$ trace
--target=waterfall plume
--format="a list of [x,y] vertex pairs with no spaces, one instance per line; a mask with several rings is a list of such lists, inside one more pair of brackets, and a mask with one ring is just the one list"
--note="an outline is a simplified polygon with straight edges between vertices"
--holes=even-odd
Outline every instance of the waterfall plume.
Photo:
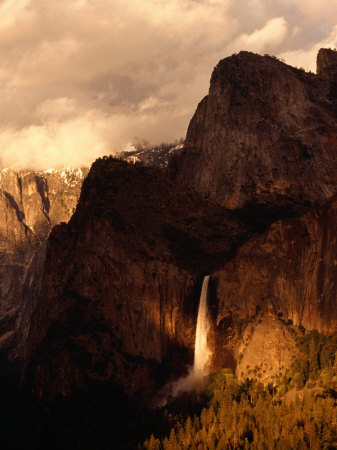
[[190,391],[197,387],[204,376],[208,375],[209,365],[209,360],[211,355],[211,351],[208,342],[208,335],[210,328],[210,324],[207,304],[208,286],[210,275],[205,276],[203,281],[199,304],[197,320],[195,341],[194,362],[193,367],[190,367],[189,373],[185,376],[164,386],[161,397],[161,401],[155,406],[164,406],[167,402],[168,396],[175,397],[181,393]]
[[208,333],[210,328],[210,324],[208,314],[207,301],[208,285],[210,275],[204,277],[200,299],[197,320],[195,343],[194,363],[193,370],[196,377],[201,377],[207,375],[207,366],[211,353],[210,349],[208,345]]

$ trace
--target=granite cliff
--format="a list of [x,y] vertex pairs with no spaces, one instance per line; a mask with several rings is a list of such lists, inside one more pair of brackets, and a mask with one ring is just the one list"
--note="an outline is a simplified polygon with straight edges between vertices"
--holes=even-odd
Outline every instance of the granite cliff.
[[283,219],[275,223],[264,233],[250,240],[240,248],[234,258],[215,275],[217,285],[218,305],[222,315],[238,314],[244,317],[253,316],[258,311],[277,317],[282,317],[286,321],[290,320],[296,325],[325,332],[336,332],[337,316],[336,297],[337,255],[337,201],[335,196],[330,203],[319,210],[312,211],[300,218]]
[[66,169],[62,171],[54,170],[39,172],[25,170],[17,171],[4,169],[0,171],[0,323],[0,351],[3,359],[23,359],[29,329],[32,312],[35,306],[41,283],[47,238],[53,226],[58,223],[69,220],[76,206],[83,179],[87,171]]
[[[272,213],[273,219],[292,213],[299,213],[308,207],[323,204],[337,192],[337,148],[336,97],[331,94],[331,84],[321,77],[287,65],[273,57],[242,52],[219,62],[212,74],[209,93],[200,103],[189,125],[183,152],[174,159],[170,168],[172,176],[179,184],[192,188],[231,209],[242,209],[246,215],[248,208],[253,213],[256,208],[267,215]],[[318,58],[319,74],[323,75],[328,70],[332,70],[334,59],[325,57],[326,51],[320,51]]]
[[269,362],[262,379],[267,382],[290,365],[293,355],[294,339],[288,328],[290,324],[329,333],[335,332],[337,315],[335,280],[336,189],[336,145],[330,138],[336,131],[336,105],[335,88],[337,68],[337,52],[321,48],[317,58],[317,76],[288,66],[272,57],[262,57],[244,52],[220,62],[213,72],[209,94],[198,107],[189,128],[183,153],[177,156],[171,165],[171,174],[180,185],[192,187],[229,208],[251,228],[262,233],[250,239],[239,248],[234,258],[212,277],[214,314],[214,362],[217,366],[219,361],[236,361],[238,375],[251,376],[251,367],[261,367]]

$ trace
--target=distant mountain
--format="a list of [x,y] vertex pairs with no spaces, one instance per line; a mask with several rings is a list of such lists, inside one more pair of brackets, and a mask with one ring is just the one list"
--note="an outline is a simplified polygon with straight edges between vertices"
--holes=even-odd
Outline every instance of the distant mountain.
[[80,193],[83,180],[89,169],[74,169],[38,171],[3,169],[0,172],[0,346],[0,355],[5,359],[23,358],[31,317],[39,291],[42,278],[46,244],[50,232],[53,226],[61,222],[67,222],[75,210]]
[[177,155],[182,151],[183,147],[184,140],[181,139],[172,143],[165,143],[155,146],[141,145],[137,145],[135,151],[122,152],[117,154],[116,156],[127,161],[127,162],[135,164],[136,163],[141,163],[148,166],[151,166],[163,169],[167,167],[169,161],[173,155]]

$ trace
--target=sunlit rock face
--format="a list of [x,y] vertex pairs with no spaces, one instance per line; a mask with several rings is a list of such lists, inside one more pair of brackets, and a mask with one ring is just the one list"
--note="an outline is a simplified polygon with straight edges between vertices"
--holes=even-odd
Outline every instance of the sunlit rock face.
[[277,384],[277,380],[286,375],[287,371],[296,358],[301,358],[296,343],[295,333],[292,333],[292,329],[280,318],[266,315],[262,312],[258,316],[257,320],[249,323],[243,331],[241,340],[239,341],[237,351],[238,358],[237,359],[236,373],[239,379],[244,380],[247,378],[251,378],[257,379],[265,384]]
[[68,221],[76,206],[86,169],[57,171],[51,170],[45,172],[23,171],[16,171],[4,168],[0,173],[0,331],[0,352],[3,357],[13,359],[23,357],[29,328],[31,315],[34,308],[41,283],[45,253],[46,241],[52,227],[62,221]]
[[212,202],[204,202],[198,195],[180,190],[158,170],[111,159],[103,159],[95,162],[84,184],[77,210],[69,223],[55,227],[49,239],[46,266],[40,297],[33,318],[29,340],[25,376],[26,381],[39,396],[48,397],[61,393],[66,396],[78,388],[87,386],[90,382],[105,381],[118,383],[131,395],[137,393],[145,395],[155,386],[159,374],[161,383],[169,373],[177,372],[193,361],[196,321],[202,277],[206,270],[213,271],[226,260],[246,231],[221,208]]
[[0,316],[0,350],[4,357],[14,358],[23,354],[25,340],[29,326],[29,319],[39,287],[39,282],[37,282],[36,273],[42,270],[43,258],[44,253],[39,240],[29,228],[20,219],[17,209],[13,206],[12,199],[0,190]]
[[[241,52],[219,62],[212,74],[209,93],[200,103],[189,126],[183,152],[174,159],[170,165],[171,174],[178,183],[191,187],[231,209],[258,207],[266,212],[275,210],[274,217],[283,217],[292,211],[301,212],[304,207],[323,204],[337,192],[337,128],[335,102],[330,93],[330,85],[316,75],[289,66],[273,57],[261,56],[247,52]],[[335,64],[336,52],[332,52],[334,57],[329,59]],[[324,72],[326,66],[322,62],[320,73]]]
[[215,277],[218,314],[218,323],[229,318],[244,319],[263,312],[272,317],[282,317],[285,321],[290,320],[296,325],[301,325],[308,329],[317,329],[324,332],[335,332],[337,324],[337,257],[337,201],[335,197],[331,202],[322,209],[310,212],[301,218],[283,219],[273,224],[269,230],[244,244],[238,251],[234,259],[217,272]]

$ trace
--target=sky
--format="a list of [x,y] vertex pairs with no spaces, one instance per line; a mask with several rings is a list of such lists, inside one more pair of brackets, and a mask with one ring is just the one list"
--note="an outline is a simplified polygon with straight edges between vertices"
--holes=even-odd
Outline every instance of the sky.
[[314,71],[317,51],[322,47],[337,48],[337,0],[0,0],[0,167],[44,169],[55,167],[76,167],[89,165],[99,156],[121,151],[129,144],[145,140],[153,145],[185,137],[188,124],[199,102],[207,93],[212,70],[219,60],[243,50],[272,54],[284,59],[289,64]]

